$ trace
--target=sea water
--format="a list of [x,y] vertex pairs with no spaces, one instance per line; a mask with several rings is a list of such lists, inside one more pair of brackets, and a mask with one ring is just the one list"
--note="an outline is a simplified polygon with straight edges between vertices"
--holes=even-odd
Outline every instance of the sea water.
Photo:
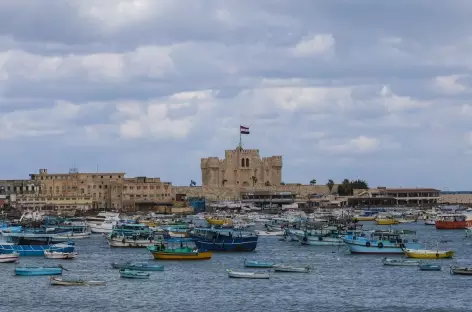
[[[102,235],[75,241],[79,257],[73,260],[53,260],[40,257],[25,257],[20,259],[20,265],[30,265],[34,266],[62,264],[68,271],[64,271],[63,276],[108,281],[107,286],[85,287],[72,287],[50,286],[47,277],[14,277],[14,264],[0,264],[0,277],[2,292],[0,296],[0,311],[36,311],[40,312],[89,311],[101,312],[164,311],[168,312],[203,311],[315,311],[319,312],[328,311],[447,311],[451,312],[472,311],[470,300],[472,293],[472,276],[458,276],[449,274],[449,264],[467,264],[472,255],[472,238],[466,238],[464,230],[438,231],[432,226],[419,224],[401,224],[391,228],[416,230],[418,239],[430,243],[429,247],[434,247],[437,241],[452,241],[439,245],[452,248],[457,252],[453,260],[432,260],[443,265],[443,272],[424,272],[415,267],[389,267],[382,264],[380,255],[349,255],[344,247],[303,246],[293,242],[279,241],[278,237],[260,237],[256,252],[244,253],[215,253],[209,261],[155,261],[146,249],[110,248]],[[225,269],[244,270],[244,259],[266,260],[295,265],[313,265],[312,273],[273,273],[270,280],[230,279]],[[161,263],[166,267],[164,272],[152,272],[149,280],[120,279],[118,271],[111,268],[110,262],[131,261]],[[375,228],[371,223],[365,222],[365,228]]]

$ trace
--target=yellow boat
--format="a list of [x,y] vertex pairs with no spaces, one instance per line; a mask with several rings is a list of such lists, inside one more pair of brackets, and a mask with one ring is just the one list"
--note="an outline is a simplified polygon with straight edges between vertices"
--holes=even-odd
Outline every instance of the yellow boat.
[[404,251],[405,255],[409,258],[426,259],[439,259],[452,258],[454,254],[454,250],[422,250],[408,249],[404,249]]
[[192,248],[187,246],[183,246],[183,242],[193,241],[190,239],[177,239],[176,242],[180,242],[181,246],[177,248],[170,248],[162,243],[160,245],[156,245],[147,247],[147,249],[152,253],[154,260],[208,260],[212,258],[212,252],[206,251],[201,253],[196,247]]
[[395,225],[401,223],[398,220],[389,218],[383,218],[379,219],[376,219],[376,224],[379,225]]
[[232,224],[232,220],[231,219],[221,218],[207,218],[206,221],[211,225],[219,225]]

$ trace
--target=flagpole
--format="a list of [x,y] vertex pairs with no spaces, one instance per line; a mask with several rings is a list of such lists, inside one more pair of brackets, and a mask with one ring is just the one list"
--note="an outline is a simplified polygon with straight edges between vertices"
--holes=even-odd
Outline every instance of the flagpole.
[[240,137],[239,144],[239,148],[242,149],[242,137],[241,128],[241,124],[240,126]]

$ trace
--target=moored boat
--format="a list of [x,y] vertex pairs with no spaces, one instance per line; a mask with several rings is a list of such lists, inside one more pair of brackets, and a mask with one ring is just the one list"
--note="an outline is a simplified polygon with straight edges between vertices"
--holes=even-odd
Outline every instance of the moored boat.
[[454,250],[437,250],[415,249],[404,249],[404,253],[408,258],[427,259],[439,259],[452,258],[454,254]]
[[403,259],[399,259],[383,258],[382,261],[383,264],[389,266],[418,266],[420,263],[420,261],[415,260]]
[[120,269],[119,273],[121,278],[141,279],[148,279],[150,275],[148,272],[137,271],[124,269]]
[[86,280],[76,279],[72,279],[70,278],[66,279],[55,277],[49,277],[50,285],[59,286],[102,286],[106,285],[106,281],[101,281],[89,280],[91,281]]
[[257,268],[271,268],[274,266],[274,262],[266,261],[262,261],[246,260],[245,258],[244,262],[244,266],[246,267]]
[[[147,247],[153,256],[154,260],[209,260],[212,256],[212,252],[208,251],[202,251],[196,247],[189,247],[188,244],[192,242],[192,239],[179,238],[175,238],[166,240],[156,245]],[[180,247],[175,247],[169,246],[174,243],[180,243]]]
[[301,267],[297,267],[288,265],[274,265],[273,268],[275,272],[284,272],[303,273],[308,273],[313,269],[309,266]]
[[285,232],[283,230],[277,231],[270,231],[256,230],[255,233],[259,236],[283,236]]
[[456,213],[454,214],[446,214],[438,215],[435,223],[436,229],[466,229],[472,226],[472,213]]
[[229,229],[212,229],[200,228],[198,229],[194,229],[191,233],[191,237],[199,249],[213,251],[236,251],[234,252],[253,251],[257,248],[258,236],[255,232],[247,232]]
[[76,258],[78,255],[78,253],[76,252],[59,252],[51,250],[45,250],[44,253],[45,258],[52,259],[59,259],[68,260]]
[[451,274],[460,275],[472,275],[472,267],[465,267],[451,266],[450,268],[450,272]]
[[60,266],[55,266],[57,267],[19,267],[15,268],[15,275],[26,276],[34,276],[55,275],[61,275],[63,270],[64,269]]
[[419,269],[422,271],[441,271],[441,266],[436,264],[430,264],[424,263],[419,265]]
[[375,230],[377,231],[366,232],[359,234],[355,233],[344,236],[343,240],[347,246],[351,254],[404,254],[403,248],[416,249],[421,248],[421,244],[407,239],[403,236],[407,234],[413,234],[416,232],[410,232],[390,230],[385,231],[383,230]]
[[380,218],[376,219],[376,224],[379,225],[395,225],[400,223],[399,221],[393,218]]
[[257,279],[269,279],[270,277],[270,272],[245,272],[229,270],[228,268],[227,272],[229,277],[232,278],[238,278]]
[[58,252],[74,252],[75,246],[71,243],[60,243],[52,245],[19,245],[12,243],[0,243],[0,254],[5,254],[18,253],[22,256],[44,256],[44,251],[48,250],[52,250]]
[[164,270],[164,266],[160,265],[156,265],[147,263],[125,262],[127,263],[113,263],[111,264],[112,268],[117,269],[124,269],[138,271],[162,271]]
[[4,254],[0,254],[0,263],[12,263],[17,261],[20,255],[19,254],[19,253],[14,252],[12,253]]

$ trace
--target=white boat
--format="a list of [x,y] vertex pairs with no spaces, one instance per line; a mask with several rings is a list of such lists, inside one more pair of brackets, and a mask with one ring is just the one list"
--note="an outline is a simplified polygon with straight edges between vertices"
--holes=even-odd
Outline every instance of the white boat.
[[78,256],[78,253],[76,252],[61,252],[49,251],[45,250],[44,253],[45,258],[52,259],[73,259]]
[[436,221],[435,219],[428,219],[424,221],[424,224],[427,225],[435,225]]
[[238,278],[257,279],[269,279],[270,277],[270,273],[268,272],[247,272],[233,271],[228,269],[227,271],[230,278]]
[[0,254],[0,263],[12,263],[17,261],[20,255],[19,253],[9,253],[7,254]]
[[118,216],[111,216],[106,219],[100,224],[95,224],[91,223],[90,226],[92,234],[93,233],[101,233],[103,234],[112,232],[114,226],[116,226],[120,220]]
[[55,277],[50,277],[50,283],[51,285],[62,286],[101,286],[106,285],[106,281],[95,281],[93,280],[89,281],[74,279],[66,279]]
[[393,266],[418,266],[420,263],[421,262],[416,260],[402,259],[396,259],[384,258],[383,257],[382,262],[384,265]]
[[103,223],[106,219],[111,218],[119,218],[119,213],[107,212],[100,212],[94,217],[86,217],[86,221],[87,225],[91,226],[94,225],[99,225]]
[[139,239],[135,240],[131,238],[116,237],[112,238],[107,237],[107,240],[110,247],[126,247],[143,248],[155,245],[157,242],[153,240],[145,239]]
[[282,236],[284,235],[284,231],[283,230],[277,231],[269,231],[257,230],[255,231],[258,236]]
[[297,267],[286,265],[274,265],[273,267],[274,271],[279,272],[287,272],[302,273],[306,273],[310,272],[312,268],[310,266],[302,267]]
[[78,233],[70,232],[64,235],[61,235],[55,236],[55,238],[60,239],[79,239],[88,238],[90,237],[92,233],[90,229],[89,231]]

